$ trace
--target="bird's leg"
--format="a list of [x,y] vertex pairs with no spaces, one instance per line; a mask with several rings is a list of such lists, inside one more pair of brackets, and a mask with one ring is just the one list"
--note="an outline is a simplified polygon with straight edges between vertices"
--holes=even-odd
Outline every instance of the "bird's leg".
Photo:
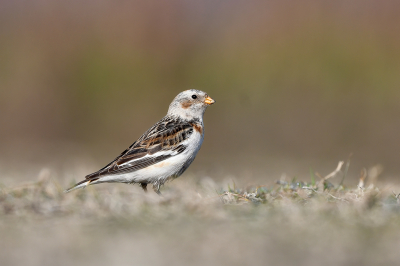
[[153,189],[160,197],[162,195],[160,191],[159,192],[160,186],[160,184],[159,183],[155,183],[154,185],[153,183]]
[[140,185],[144,191],[145,192],[147,192],[147,183],[140,183]]

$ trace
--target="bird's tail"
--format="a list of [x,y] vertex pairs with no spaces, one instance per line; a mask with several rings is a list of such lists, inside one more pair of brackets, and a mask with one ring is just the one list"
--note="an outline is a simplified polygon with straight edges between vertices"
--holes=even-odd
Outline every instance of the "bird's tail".
[[67,193],[77,189],[84,188],[88,186],[92,181],[94,181],[93,179],[89,180],[85,179],[87,180],[84,180],[80,182],[79,182],[72,187],[65,190],[64,193]]

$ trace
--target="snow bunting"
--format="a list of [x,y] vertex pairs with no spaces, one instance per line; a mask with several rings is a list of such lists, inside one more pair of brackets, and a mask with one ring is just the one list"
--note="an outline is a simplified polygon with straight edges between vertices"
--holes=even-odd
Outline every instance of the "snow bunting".
[[189,166],[195,158],[202,144],[204,137],[203,115],[207,107],[216,102],[204,92],[197,90],[186,90],[177,95],[170,105],[168,111],[167,115],[148,130],[135,142],[110,163],[98,171],[86,176],[85,180],[66,190],[67,192],[90,185],[102,183],[111,183],[115,182],[133,184],[140,184],[144,191],[147,191],[147,185],[152,183],[155,193],[160,194],[159,188],[166,182],[180,176]]

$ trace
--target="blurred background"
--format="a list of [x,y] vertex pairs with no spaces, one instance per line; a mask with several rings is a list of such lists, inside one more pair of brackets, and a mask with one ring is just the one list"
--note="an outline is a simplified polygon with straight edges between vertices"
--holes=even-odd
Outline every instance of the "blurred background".
[[0,170],[6,178],[19,178],[29,180],[33,169],[45,166],[60,170],[82,167],[82,176],[72,177],[76,180],[108,163],[165,114],[169,104],[180,91],[193,88],[205,91],[218,102],[209,108],[205,115],[206,137],[201,151],[189,171],[199,176],[207,175],[215,179],[234,177],[244,183],[252,182],[265,183],[278,179],[283,172],[289,176],[309,176],[310,167],[324,175],[333,170],[339,160],[344,160],[353,153],[351,171],[357,175],[361,168],[381,164],[385,167],[384,179],[396,182],[400,169],[400,103],[400,2],[395,0],[382,1],[366,0],[242,1],[238,0],[222,1],[78,1],[40,0],[34,1],[0,0]]

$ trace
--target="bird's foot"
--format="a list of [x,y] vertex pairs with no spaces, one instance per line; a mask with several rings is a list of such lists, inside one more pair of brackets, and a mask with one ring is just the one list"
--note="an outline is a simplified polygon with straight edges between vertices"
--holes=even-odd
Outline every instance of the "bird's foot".
[[160,187],[161,185],[157,183],[158,184],[153,184],[153,189],[159,196],[163,196],[162,195],[160,191]]
[[144,191],[145,192],[147,193],[147,183],[140,183],[140,185]]

